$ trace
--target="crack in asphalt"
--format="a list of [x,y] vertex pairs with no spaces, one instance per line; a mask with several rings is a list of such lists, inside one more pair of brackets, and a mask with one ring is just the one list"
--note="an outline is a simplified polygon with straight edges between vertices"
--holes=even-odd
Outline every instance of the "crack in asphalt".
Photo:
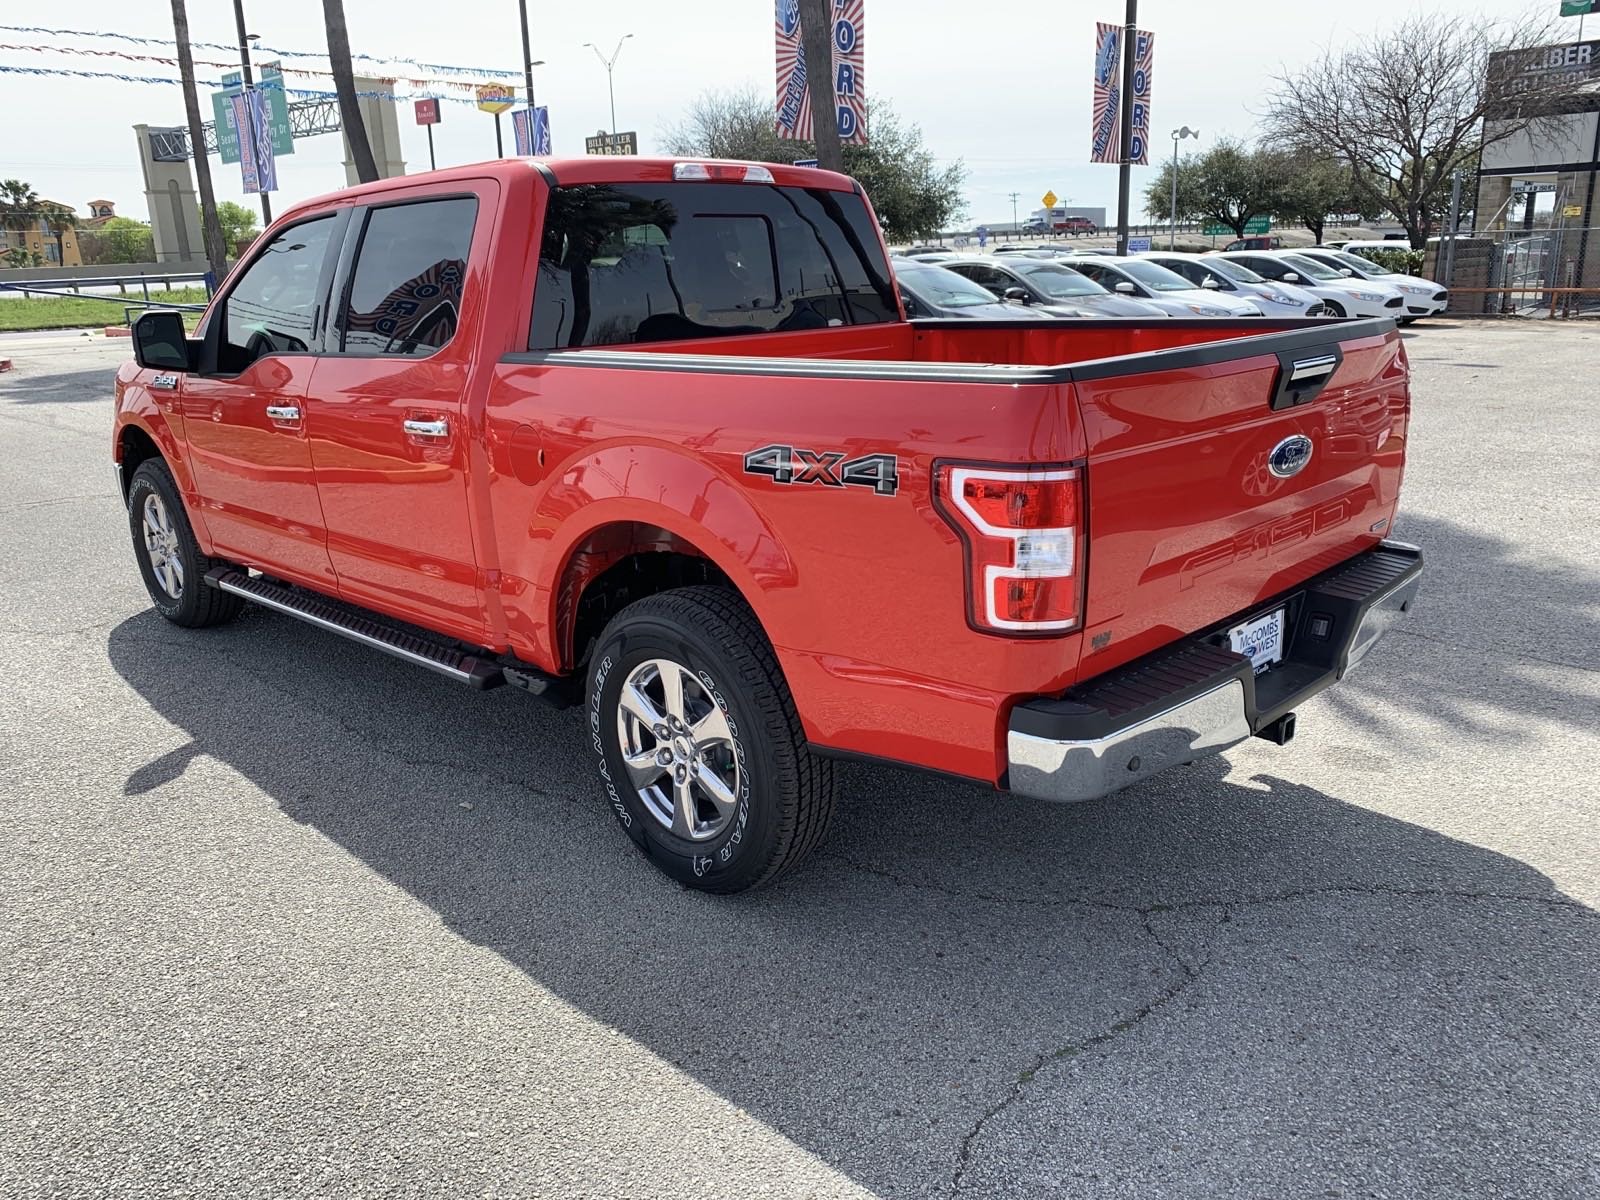
[[1218,910],[1217,928],[1231,921],[1234,908],[1293,902],[1340,896],[1466,901],[1491,900],[1568,910],[1594,920],[1599,914],[1570,898],[1460,889],[1410,888],[1383,886],[1336,885],[1167,903],[1137,904],[1071,896],[1015,897],[920,882],[835,852],[828,856],[859,872],[884,879],[895,886],[938,894],[954,899],[1045,908],[1086,908],[1138,916],[1142,931],[1180,971],[1176,979],[1145,1004],[1107,1028],[1075,1042],[1041,1052],[1011,1082],[1004,1095],[980,1114],[961,1140],[954,1163],[949,1194],[953,1198],[961,1193],[977,1142],[994,1119],[1023,1098],[1030,1084],[1041,1071],[1053,1064],[1095,1048],[1128,1033],[1164,1009],[1195,984],[1211,961],[1209,955],[1193,966],[1157,932],[1151,919],[1164,913]]

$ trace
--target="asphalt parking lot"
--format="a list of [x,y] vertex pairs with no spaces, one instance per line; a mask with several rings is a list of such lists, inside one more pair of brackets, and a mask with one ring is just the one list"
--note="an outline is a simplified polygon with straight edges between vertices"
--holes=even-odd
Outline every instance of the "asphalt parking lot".
[[482,696],[262,610],[213,632],[168,627],[147,606],[109,466],[110,382],[127,344],[69,337],[0,344],[4,536],[0,783],[8,842],[0,858],[0,1195],[402,1195],[778,1197],[1594,1197],[1600,1188],[1600,675],[1600,324],[1432,323],[1408,331],[1417,411],[1399,536],[1423,545],[1431,565],[1418,611],[1347,684],[1305,707],[1291,748],[1258,742],[1099,803],[1061,809],[885,769],[848,767],[836,832],[809,867],[773,891],[728,900],[683,891],[652,872],[618,831],[583,770],[579,721],[508,689]]

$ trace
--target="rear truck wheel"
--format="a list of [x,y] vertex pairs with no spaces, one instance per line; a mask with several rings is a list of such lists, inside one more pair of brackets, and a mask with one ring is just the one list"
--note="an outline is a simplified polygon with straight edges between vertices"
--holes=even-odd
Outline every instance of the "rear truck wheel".
[[734,893],[767,884],[797,864],[824,838],[835,799],[833,764],[810,751],[781,669],[757,621],[738,596],[722,588],[701,585],[648,596],[622,610],[605,629],[589,662],[586,705],[592,742],[606,798],[625,831],[658,868],[690,888],[717,893]]
[[159,615],[178,625],[193,628],[223,624],[237,617],[245,604],[242,598],[205,585],[204,573],[223,562],[203,554],[193,534],[176,484],[165,463],[154,458],[144,461],[133,473],[129,490],[129,518],[135,553],[148,592]]

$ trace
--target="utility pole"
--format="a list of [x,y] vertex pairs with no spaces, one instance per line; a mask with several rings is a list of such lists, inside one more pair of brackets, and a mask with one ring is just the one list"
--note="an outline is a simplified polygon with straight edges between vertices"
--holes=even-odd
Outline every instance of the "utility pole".
[[[527,103],[530,114],[529,119],[530,141],[536,141],[536,123],[533,115],[536,108],[530,38],[530,28],[527,7],[527,0],[518,0],[521,26],[522,56],[524,62]],[[531,144],[530,149],[536,152],[538,147]]]
[[1008,194],[1013,208],[1013,227],[1012,232],[1014,236],[1018,231],[1018,225],[1017,204],[1021,193],[1014,191]]
[[1124,256],[1128,253],[1128,227],[1131,175],[1133,96],[1137,15],[1137,0],[1126,0],[1126,10],[1122,49],[1123,61],[1122,93],[1120,98],[1119,149],[1119,185],[1117,254]]
[[[249,49],[249,38],[247,33],[242,0],[234,0],[233,4],[238,35],[243,87],[247,94],[254,90],[254,84]],[[263,228],[271,224],[272,217],[269,193],[264,191],[258,194],[263,218]],[[248,137],[254,142],[255,132],[253,122],[249,128],[238,130],[240,138]]]
[[200,201],[204,244],[208,264],[216,282],[220,282],[227,271],[228,250],[218,215],[207,155],[204,146],[202,124],[190,38],[184,0],[171,0],[175,39],[177,46],[190,143]]
[[798,0],[802,43],[805,55],[808,94],[813,136],[819,168],[839,172],[844,170],[842,145],[839,135],[832,58],[833,43],[832,0]]

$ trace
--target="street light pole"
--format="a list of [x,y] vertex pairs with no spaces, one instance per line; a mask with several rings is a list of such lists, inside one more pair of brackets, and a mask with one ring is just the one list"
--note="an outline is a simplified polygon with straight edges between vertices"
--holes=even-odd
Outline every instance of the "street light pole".
[[1172,132],[1173,148],[1173,156],[1171,174],[1171,201],[1169,211],[1169,251],[1175,250],[1178,162],[1178,145],[1180,140],[1190,137],[1199,138],[1199,132],[1186,126]]
[[592,42],[583,44],[592,49],[608,72],[608,90],[610,98],[611,122],[611,133],[614,144],[617,133],[617,125],[615,113],[614,84],[613,70],[623,44],[627,40],[633,37],[632,32],[622,35],[609,59]]
[[[250,36],[247,32],[242,0],[234,0],[233,6],[235,14],[240,53],[242,85],[246,94],[254,90],[253,77],[249,48]],[[264,227],[271,224],[272,217],[269,193],[262,191],[259,195]],[[238,131],[240,137],[249,137],[254,140],[253,122],[250,128]],[[196,147],[196,152],[200,151],[201,147]]]
[[[519,0],[519,10],[521,26],[522,53],[525,69],[525,79],[530,113],[536,108],[533,73],[533,62],[531,58],[530,29],[527,7],[527,0]],[[530,124],[530,130],[534,127]],[[530,114],[531,123],[533,118]]]

